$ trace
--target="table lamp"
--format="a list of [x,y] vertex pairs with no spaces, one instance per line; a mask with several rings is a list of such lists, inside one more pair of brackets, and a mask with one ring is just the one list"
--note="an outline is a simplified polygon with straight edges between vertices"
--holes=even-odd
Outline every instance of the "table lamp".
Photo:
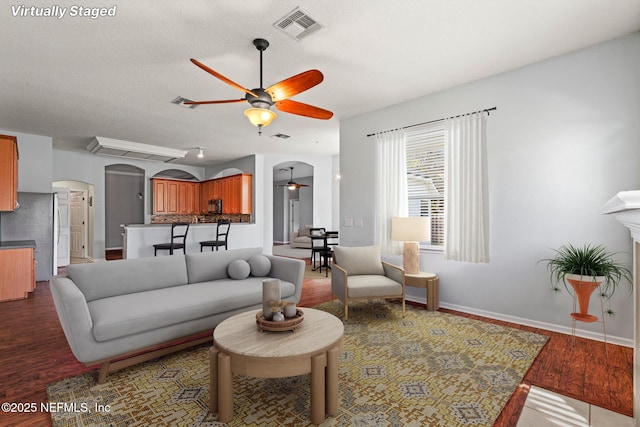
[[431,217],[392,217],[392,239],[396,241],[404,241],[403,256],[403,268],[406,274],[417,274],[420,270],[420,261],[419,242],[431,240]]

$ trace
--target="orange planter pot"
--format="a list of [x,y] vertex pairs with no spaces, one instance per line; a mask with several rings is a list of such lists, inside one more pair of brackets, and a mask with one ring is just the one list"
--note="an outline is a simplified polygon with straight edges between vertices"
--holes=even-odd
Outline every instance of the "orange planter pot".
[[588,313],[590,299],[593,292],[601,285],[605,278],[598,276],[594,278],[590,276],[584,276],[572,274],[567,274],[564,279],[573,287],[578,301],[579,312],[571,313],[571,317],[578,321],[587,322],[594,322],[598,320],[597,316]]

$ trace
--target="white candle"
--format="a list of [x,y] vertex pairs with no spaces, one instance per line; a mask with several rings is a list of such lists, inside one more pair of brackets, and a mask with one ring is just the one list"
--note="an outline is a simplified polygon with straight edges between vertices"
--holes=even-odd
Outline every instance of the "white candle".
[[265,279],[262,281],[263,289],[263,296],[262,301],[263,311],[263,315],[266,320],[271,320],[272,316],[271,301],[279,302],[281,298],[281,284],[280,279]]
[[285,305],[283,310],[284,314],[284,316],[290,318],[295,317],[297,313],[296,305],[294,302],[290,302]]

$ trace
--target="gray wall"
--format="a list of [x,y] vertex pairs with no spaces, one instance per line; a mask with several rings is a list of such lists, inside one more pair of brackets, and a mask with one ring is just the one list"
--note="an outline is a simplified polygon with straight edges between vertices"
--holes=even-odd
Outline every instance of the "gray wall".
[[18,168],[18,192],[35,192],[48,193],[52,192],[52,146],[53,142],[51,137],[35,135],[10,131],[0,130],[0,134],[17,136],[19,157]]
[[[551,293],[545,266],[536,261],[552,256],[552,249],[566,242],[604,244],[612,250],[625,252],[621,259],[631,263],[631,242],[628,231],[612,218],[599,213],[599,208],[619,191],[640,189],[640,33],[390,107],[341,122],[341,144],[340,167],[343,176],[340,188],[340,219],[363,219],[363,227],[341,227],[341,244],[351,245],[372,244],[374,237],[374,141],[365,134],[496,106],[488,121],[488,166],[489,170],[491,262],[487,264],[471,264],[444,260],[440,252],[422,252],[421,270],[439,273],[442,305],[480,314],[567,331],[570,326],[571,297],[566,293]],[[633,338],[633,303],[624,289],[620,289],[610,303],[617,316],[606,318],[607,333],[624,341]],[[578,327],[601,338],[602,325],[578,323]],[[423,290],[408,288],[410,296],[424,299]],[[399,264],[399,257],[387,256]]]
[[105,212],[105,243],[106,249],[123,248],[121,224],[144,224],[145,212],[145,200],[151,199],[152,195],[145,195],[145,180],[144,170],[130,165],[120,165],[109,165],[105,169],[105,204],[108,208]]

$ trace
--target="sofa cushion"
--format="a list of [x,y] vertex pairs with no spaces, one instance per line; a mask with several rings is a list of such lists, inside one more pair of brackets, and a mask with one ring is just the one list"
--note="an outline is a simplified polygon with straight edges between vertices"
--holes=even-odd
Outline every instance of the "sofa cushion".
[[244,279],[248,277],[250,273],[250,266],[248,262],[244,260],[235,260],[228,264],[227,270],[230,278],[235,280],[239,280]]
[[348,247],[338,245],[334,247],[334,262],[346,270],[349,276],[354,275],[384,275],[384,270],[381,259],[380,246]]
[[268,275],[271,270],[271,261],[266,256],[262,255],[254,255],[249,259],[250,271],[252,276],[257,277],[263,277]]
[[238,249],[222,251],[213,251],[189,254],[186,255],[186,266],[188,277],[188,283],[196,283],[229,278],[227,268],[230,263],[235,260],[240,259],[247,261],[254,255],[262,254],[262,248],[249,248],[247,249]]
[[348,275],[348,298],[365,298],[386,297],[394,295],[402,296],[402,285],[399,283],[383,275]]
[[151,257],[119,260],[86,264],[73,264],[67,266],[67,276],[73,281],[83,294],[88,302],[99,299],[119,295],[140,292],[153,289],[171,287],[187,283],[187,270],[185,262],[185,256],[181,254],[175,254],[170,256]]
[[310,236],[311,231],[310,230],[312,227],[312,225],[306,225],[306,226],[300,229],[299,228],[298,235],[299,237]]
[[[250,277],[244,280],[234,280],[230,279],[211,281],[111,297],[90,302],[88,305],[93,323],[93,336],[98,341],[106,341],[201,318],[245,307],[249,307],[262,304],[262,278]],[[295,286],[292,282],[281,281],[281,295],[283,299],[294,295]]]

